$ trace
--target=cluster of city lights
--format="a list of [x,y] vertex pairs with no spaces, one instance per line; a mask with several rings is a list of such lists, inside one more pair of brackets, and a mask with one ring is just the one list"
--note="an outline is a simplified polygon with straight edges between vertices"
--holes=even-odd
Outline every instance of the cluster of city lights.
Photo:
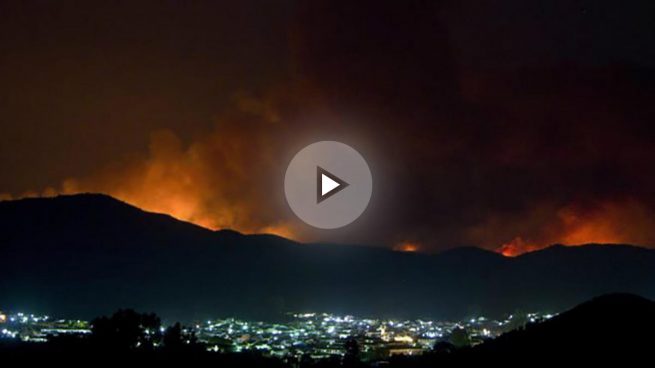
[[[185,332],[193,332],[201,343],[205,344],[208,350],[218,352],[232,352],[257,351],[263,354],[288,359],[306,356],[316,359],[345,355],[345,342],[349,339],[354,339],[359,343],[361,353],[373,360],[395,355],[418,355],[432,349],[437,342],[449,341],[456,330],[465,335],[467,344],[475,345],[512,329],[551,318],[550,314],[531,313],[519,316],[512,315],[500,320],[476,317],[460,321],[447,321],[424,319],[403,320],[368,318],[321,313],[289,314],[286,322],[278,323],[231,318],[208,320],[185,328]],[[84,335],[91,333],[90,322],[79,320],[52,319],[48,316],[21,313],[9,314],[0,313],[0,338],[18,339],[28,342],[47,342],[49,337],[67,334]]]

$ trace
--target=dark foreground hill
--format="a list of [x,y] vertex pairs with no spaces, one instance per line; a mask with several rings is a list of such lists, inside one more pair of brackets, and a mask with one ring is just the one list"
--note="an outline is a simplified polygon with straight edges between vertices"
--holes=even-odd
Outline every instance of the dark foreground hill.
[[544,322],[529,325],[523,328],[509,332],[499,337],[472,348],[465,348],[449,352],[431,353],[415,358],[398,358],[392,361],[392,367],[413,367],[458,366],[478,363],[508,366],[531,365],[584,363],[589,367],[592,363],[617,364],[629,367],[631,362],[643,363],[652,359],[653,341],[651,332],[655,329],[655,302],[632,294],[609,294],[595,298]]
[[519,353],[525,356],[544,356],[553,351],[566,355],[593,355],[597,357],[614,356],[618,353],[635,353],[641,351],[652,351],[654,341],[650,332],[655,330],[655,302],[632,294],[611,294],[595,298],[576,307],[550,320],[508,333],[475,349],[480,354],[490,353],[511,355]]
[[457,318],[477,314],[494,315],[516,310],[560,311],[600,294],[612,292],[630,292],[655,298],[655,251],[626,245],[593,245],[581,247],[556,246],[516,258],[506,258],[494,253],[475,248],[457,249],[436,255],[401,253],[378,248],[334,245],[307,245],[268,235],[243,235],[230,231],[215,232],[163,215],[145,212],[107,196],[87,194],[61,197],[0,202],[0,308],[39,311],[65,316],[91,318],[124,307],[155,311],[167,319],[188,319],[233,315],[245,317],[271,318],[289,311],[328,311],[380,316]]

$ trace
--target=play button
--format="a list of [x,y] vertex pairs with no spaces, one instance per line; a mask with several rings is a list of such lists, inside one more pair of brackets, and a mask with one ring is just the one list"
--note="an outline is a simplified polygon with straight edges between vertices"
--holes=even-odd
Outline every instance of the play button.
[[331,196],[344,189],[349,184],[317,165],[317,203],[319,203]]
[[365,210],[370,200],[372,193],[372,177],[368,165],[361,155],[353,148],[343,143],[332,141],[322,141],[308,145],[297,153],[287,167],[284,185],[285,195],[290,208],[303,222],[315,227],[325,229],[333,229],[345,226],[356,220]]

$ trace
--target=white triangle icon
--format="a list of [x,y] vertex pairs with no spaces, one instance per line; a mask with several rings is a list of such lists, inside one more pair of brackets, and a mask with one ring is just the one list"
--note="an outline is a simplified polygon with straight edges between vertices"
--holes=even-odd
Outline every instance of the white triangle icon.
[[336,188],[340,186],[340,183],[332,179],[323,173],[321,175],[321,195],[324,196]]
[[349,185],[349,184],[340,178],[333,174],[322,168],[317,166],[317,196],[316,200],[318,204],[319,203],[331,196],[337,193]]

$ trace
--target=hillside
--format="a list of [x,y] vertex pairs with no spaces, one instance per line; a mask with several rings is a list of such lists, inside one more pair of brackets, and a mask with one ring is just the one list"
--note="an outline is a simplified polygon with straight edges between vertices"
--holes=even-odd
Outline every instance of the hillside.
[[479,314],[496,315],[517,310],[561,311],[594,296],[611,292],[629,292],[655,298],[655,251],[627,245],[592,245],[572,248],[557,246],[515,258],[506,258],[478,248],[460,248],[434,255],[402,253],[379,248],[338,245],[305,245],[274,236],[244,235],[231,231],[212,231],[159,214],[149,213],[104,195],[79,195],[0,202],[0,249],[3,265],[0,271],[0,308],[40,311],[67,316],[88,318],[123,307],[155,311],[164,317],[184,320],[230,315],[260,318],[275,318],[288,311],[327,311],[376,316],[457,318]]

